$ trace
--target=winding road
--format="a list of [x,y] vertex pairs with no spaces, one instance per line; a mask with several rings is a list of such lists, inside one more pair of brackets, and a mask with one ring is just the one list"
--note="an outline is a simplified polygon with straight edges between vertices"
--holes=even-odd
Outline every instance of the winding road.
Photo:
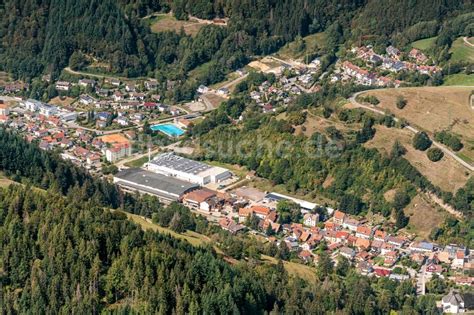
[[468,37],[463,37],[463,40],[465,44],[473,48],[474,48],[474,44],[473,44],[470,42],[469,41]]
[[[437,147],[443,151],[443,152],[451,157],[464,167],[470,171],[474,171],[474,166],[468,163],[459,157],[452,151],[447,148],[438,142],[432,139],[433,145]],[[382,115],[386,115],[385,111],[378,109],[373,105],[367,105],[359,103],[356,99],[361,94],[368,92],[369,91],[362,91],[356,93],[349,98],[349,100],[353,105],[357,107],[366,109],[371,111]],[[412,126],[408,125],[403,127],[415,134],[420,131]],[[394,122],[400,122],[400,118],[394,117]],[[386,90],[384,89],[376,89],[379,90]],[[370,90],[373,91],[375,90]]]

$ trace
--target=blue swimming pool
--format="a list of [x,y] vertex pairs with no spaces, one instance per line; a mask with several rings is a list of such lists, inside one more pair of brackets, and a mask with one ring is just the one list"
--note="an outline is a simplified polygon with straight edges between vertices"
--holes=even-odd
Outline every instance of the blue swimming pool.
[[153,131],[159,131],[171,137],[178,137],[184,134],[184,131],[180,128],[173,124],[160,124],[158,125],[154,125],[150,127]]

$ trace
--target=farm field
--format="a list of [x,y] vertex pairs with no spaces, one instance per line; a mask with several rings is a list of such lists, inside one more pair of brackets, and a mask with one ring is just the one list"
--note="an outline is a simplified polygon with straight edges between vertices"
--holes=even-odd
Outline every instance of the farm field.
[[[424,87],[422,88],[408,88],[377,90],[366,93],[363,95],[374,95],[381,101],[377,108],[386,109],[397,117],[406,119],[411,124],[433,135],[434,132],[447,129],[461,137],[465,147],[458,153],[474,161],[474,147],[472,143],[474,140],[474,113],[469,104],[469,96],[473,88],[469,87]],[[405,108],[400,110],[396,106],[396,100],[398,96],[403,96],[408,102]]]
[[452,158],[446,155],[439,162],[433,162],[428,159],[425,152],[414,149],[412,145],[412,139],[413,135],[408,129],[388,128],[380,125],[376,127],[376,133],[373,139],[367,142],[364,146],[371,148],[375,148],[388,155],[394,143],[397,139],[404,146],[407,151],[404,157],[435,185],[446,191],[453,192],[464,186],[470,176],[467,170],[458,163]]

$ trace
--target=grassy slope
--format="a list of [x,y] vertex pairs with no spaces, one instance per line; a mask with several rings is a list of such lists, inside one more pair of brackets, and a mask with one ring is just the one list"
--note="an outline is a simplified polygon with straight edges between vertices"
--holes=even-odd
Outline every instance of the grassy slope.
[[451,56],[450,61],[454,62],[459,61],[474,62],[474,48],[468,46],[464,43],[463,38],[460,37],[455,40],[452,45],[450,50]]
[[[404,118],[410,122],[414,126],[426,131],[432,135],[436,131],[447,129],[461,137],[465,145],[464,149],[458,152],[469,159],[474,160],[474,146],[471,144],[474,140],[474,112],[469,106],[468,101],[472,88],[468,87],[424,87],[422,88],[406,88],[381,90],[368,92],[367,94],[374,95],[380,100],[379,108],[386,109],[397,117]],[[408,105],[402,110],[395,107],[397,95],[403,95],[408,101]]]
[[424,51],[425,50],[429,49],[435,41],[437,37],[432,37],[430,38],[422,39],[414,42],[410,45],[413,47]]
[[284,58],[289,58],[296,59],[301,58],[307,54],[312,53],[316,50],[324,48],[325,44],[325,33],[321,32],[322,33],[317,33],[304,37],[304,42],[305,40],[306,47],[303,51],[299,52],[295,52],[295,43],[291,42],[282,47],[276,54]]
[[464,73],[458,73],[460,74],[455,74],[446,76],[444,79],[444,85],[447,86],[461,86],[459,85],[466,86],[474,86],[474,74],[468,75]]
[[447,156],[443,157],[443,159],[437,162],[433,162],[428,159],[425,152],[419,151],[413,148],[412,143],[413,134],[407,130],[394,128],[387,128],[383,126],[376,126],[376,135],[364,145],[371,148],[376,148],[385,154],[389,154],[395,140],[400,141],[407,151],[404,157],[434,184],[440,187],[444,190],[453,192],[464,186],[470,176],[466,174],[466,169],[453,159]]

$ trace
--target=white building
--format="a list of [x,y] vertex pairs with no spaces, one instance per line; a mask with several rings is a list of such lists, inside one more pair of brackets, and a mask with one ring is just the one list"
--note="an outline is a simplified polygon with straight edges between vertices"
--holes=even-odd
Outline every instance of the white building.
[[125,157],[130,156],[132,152],[131,147],[130,145],[125,143],[126,144],[118,144],[111,148],[106,149],[105,153],[107,161],[114,163],[118,160]]
[[218,183],[231,177],[232,173],[228,170],[224,168],[211,166],[206,164],[169,153],[165,153],[159,155],[144,166],[151,171],[168,176],[176,177],[176,178],[201,185],[205,185],[211,183]]
[[46,104],[43,104],[39,106],[39,110],[40,114],[41,114],[47,117],[54,115],[58,113],[58,108],[54,106]]
[[27,99],[23,104],[26,110],[33,112],[37,111],[42,104],[42,102],[32,99]]
[[304,222],[304,225],[311,227],[315,227],[319,221],[319,216],[318,214],[314,214],[306,213],[303,218]]
[[442,303],[443,313],[453,313],[451,314],[463,313],[467,310],[465,304],[464,298],[463,297],[458,291],[452,290],[451,290],[449,294],[445,295],[442,299]]
[[75,121],[77,118],[77,114],[76,112],[64,111],[59,114],[59,117],[62,121],[67,122]]
[[65,91],[69,91],[70,87],[71,87],[71,83],[70,83],[66,81],[58,81],[55,86],[56,90]]
[[8,106],[4,104],[0,104],[0,116],[8,116],[10,112]]

